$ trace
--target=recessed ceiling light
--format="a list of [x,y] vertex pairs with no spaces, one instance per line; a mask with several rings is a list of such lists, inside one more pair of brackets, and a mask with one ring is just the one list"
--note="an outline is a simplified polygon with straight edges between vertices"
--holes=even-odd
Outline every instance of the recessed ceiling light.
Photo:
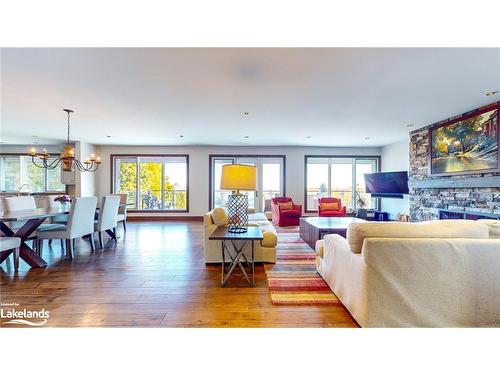
[[249,114],[249,112],[243,112],[243,115],[248,116]]
[[487,96],[491,96],[495,95],[499,93],[498,89],[497,91],[491,91],[486,93],[485,95]]

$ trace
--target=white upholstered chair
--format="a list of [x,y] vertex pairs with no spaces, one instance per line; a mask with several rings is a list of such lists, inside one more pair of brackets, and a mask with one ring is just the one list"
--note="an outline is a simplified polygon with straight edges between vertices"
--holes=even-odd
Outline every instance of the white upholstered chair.
[[91,247],[94,251],[94,243],[93,239],[94,227],[94,218],[97,202],[97,197],[80,197],[73,199],[68,217],[68,221],[67,225],[60,224],[46,230],[37,231],[38,243],[37,249],[38,248],[40,255],[42,255],[44,239],[62,239],[66,240],[66,250],[67,254],[70,258],[74,257],[74,240],[81,237],[90,236]]
[[[60,207],[60,203],[54,200],[60,195],[48,195],[47,198],[47,207],[52,209],[56,209]],[[63,215],[58,215],[51,218],[51,222],[54,223],[62,224],[66,224],[68,220],[68,215],[66,214],[61,214]]]
[[36,205],[35,200],[33,196],[28,195],[26,196],[19,196],[5,197],[5,205],[6,211],[16,211],[31,210],[36,209]]
[[15,270],[18,270],[19,266],[19,258],[21,239],[17,237],[0,237],[0,252],[11,250],[13,250],[14,262],[14,266]]
[[121,194],[116,194],[121,197],[120,198],[120,205],[118,211],[118,215],[117,220],[118,222],[122,222],[124,232],[126,232],[126,228],[127,210],[127,202],[128,194],[126,193],[119,193]]
[[120,203],[120,196],[116,195],[109,195],[102,198],[102,203],[100,209],[98,220],[94,225],[94,231],[98,233],[100,248],[103,249],[103,232],[107,230],[112,230],[116,241],[116,229],[118,217],[118,210]]
[[[25,196],[17,196],[5,197],[4,200],[5,210],[11,212],[30,210],[36,209],[36,203],[34,197],[30,195]],[[16,230],[21,228],[27,221],[16,221],[8,224],[11,229]],[[34,233],[27,239],[35,242],[36,236]],[[42,224],[39,228],[47,227],[47,224]]]
[[[48,195],[47,198],[47,208],[54,209],[56,209],[60,207],[60,203],[54,199],[60,196],[58,195]],[[68,214],[61,214],[63,215],[58,215],[50,218],[50,222],[53,224],[67,224],[68,218]],[[61,249],[65,248],[64,247],[64,241],[62,238],[60,241],[61,245]],[[49,240],[49,245],[51,245],[53,240]]]

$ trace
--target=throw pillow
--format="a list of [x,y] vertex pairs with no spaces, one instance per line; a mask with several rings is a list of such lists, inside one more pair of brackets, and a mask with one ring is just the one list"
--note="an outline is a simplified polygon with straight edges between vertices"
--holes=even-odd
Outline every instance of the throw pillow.
[[212,214],[211,214],[214,224],[220,227],[221,226],[227,226],[228,224],[229,218],[227,213],[225,209],[221,207],[213,209]]
[[278,202],[278,205],[281,210],[292,210],[293,208],[293,203],[290,201],[286,202]]
[[338,211],[340,210],[340,206],[338,202],[334,202],[330,203],[321,203],[321,210],[331,210]]

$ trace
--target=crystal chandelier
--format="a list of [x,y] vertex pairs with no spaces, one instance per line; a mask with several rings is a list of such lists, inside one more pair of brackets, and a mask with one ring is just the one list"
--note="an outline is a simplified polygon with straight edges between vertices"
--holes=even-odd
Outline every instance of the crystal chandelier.
[[98,167],[101,162],[100,157],[93,154],[82,162],[75,158],[75,149],[70,143],[70,114],[75,111],[68,109],[63,109],[67,114],[67,145],[63,147],[63,151],[59,157],[48,163],[49,154],[45,148],[41,153],[37,153],[36,149],[32,148],[28,155],[32,157],[32,161],[35,166],[51,170],[55,169],[62,162],[62,171],[72,172],[76,168],[80,171],[85,172],[89,171],[94,172]]

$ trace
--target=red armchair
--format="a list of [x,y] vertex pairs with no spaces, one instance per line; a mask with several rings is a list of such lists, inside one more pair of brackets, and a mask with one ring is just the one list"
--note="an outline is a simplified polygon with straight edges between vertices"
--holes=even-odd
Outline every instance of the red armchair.
[[[277,197],[271,199],[272,213],[272,221],[274,225],[283,226],[298,226],[299,222],[302,212],[302,206],[293,203],[292,199],[289,197]],[[286,204],[291,202],[291,208],[283,207],[278,204]]]
[[[342,206],[342,204],[341,199],[337,198],[329,197],[325,198],[321,198],[319,199],[318,208],[318,216],[323,217],[342,217],[346,215],[346,206]],[[322,209],[321,206],[322,203],[338,203],[338,205],[339,209],[337,210],[326,209]]]

